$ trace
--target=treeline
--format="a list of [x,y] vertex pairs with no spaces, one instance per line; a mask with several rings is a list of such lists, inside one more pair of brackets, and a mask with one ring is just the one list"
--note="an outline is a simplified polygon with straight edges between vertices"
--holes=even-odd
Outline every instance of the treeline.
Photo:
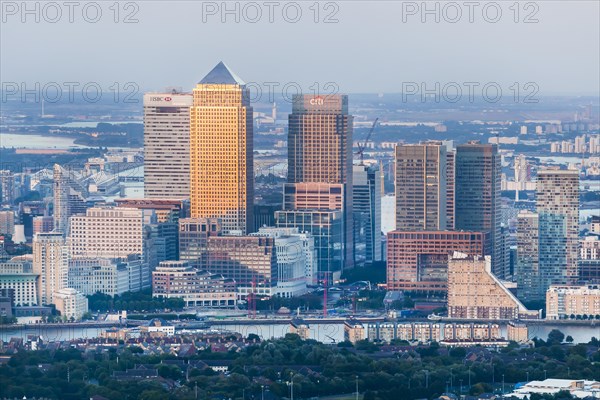
[[[434,398],[447,391],[473,395],[500,390],[503,379],[507,393],[513,385],[526,379],[569,378],[600,380],[600,355],[597,342],[572,346],[556,344],[561,337],[555,333],[540,348],[520,348],[515,344],[496,353],[479,349],[477,358],[468,357],[470,350],[462,348],[448,349],[436,345],[412,348],[388,355],[380,353],[373,355],[346,343],[341,346],[329,346],[310,340],[304,341],[292,333],[282,339],[259,342],[239,352],[214,353],[207,349],[185,359],[192,360],[228,359],[231,363],[229,375],[218,374],[210,369],[181,370],[178,366],[161,364],[161,360],[174,359],[174,355],[153,356],[143,355],[141,347],[114,349],[101,353],[82,353],[76,349],[60,350],[53,353],[46,351],[21,351],[0,367],[0,397],[45,397],[64,400],[88,398],[99,395],[112,399],[226,399],[261,398],[262,389],[278,398],[289,397],[290,381],[294,386],[296,398],[308,398],[354,392],[357,381],[365,400],[396,400],[422,398]],[[137,364],[149,364],[158,369],[160,379],[123,382],[112,379],[112,372],[132,368]],[[371,344],[377,352],[380,346]],[[559,398],[570,398],[563,394]]]
[[154,312],[168,310],[172,310],[177,311],[182,310],[185,304],[183,300],[178,298],[154,298],[150,289],[137,292],[127,292],[121,295],[117,295],[113,298],[107,294],[97,293],[88,297],[89,310],[93,312],[106,312],[117,311],[140,312]]

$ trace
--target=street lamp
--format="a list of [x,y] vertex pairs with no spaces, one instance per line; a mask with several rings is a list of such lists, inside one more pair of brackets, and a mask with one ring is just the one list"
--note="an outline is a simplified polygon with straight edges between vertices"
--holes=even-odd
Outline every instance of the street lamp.
[[544,370],[544,378],[546,381],[547,377],[547,370]]
[[426,388],[428,388],[429,382],[429,371],[427,370],[423,370],[424,374],[425,372],[426,380]]
[[504,374],[502,374],[502,394],[506,393],[505,392],[505,385],[504,387],[505,382],[504,378]]
[[468,375],[469,381],[468,379],[469,389],[470,391],[471,383],[471,365],[469,365]]
[[527,371],[526,373],[526,377],[528,377],[526,379],[528,383],[529,381],[529,371]]
[[261,400],[264,400],[264,385],[261,385]]
[[358,381],[358,375],[355,377],[356,381],[356,400],[358,400],[359,396]]

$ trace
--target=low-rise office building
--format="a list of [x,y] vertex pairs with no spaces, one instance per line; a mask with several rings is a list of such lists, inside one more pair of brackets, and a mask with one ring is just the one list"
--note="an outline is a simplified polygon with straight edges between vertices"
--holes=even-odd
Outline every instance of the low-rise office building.
[[15,257],[4,263],[0,263],[0,289],[12,290],[13,301],[15,306],[30,306],[37,305],[39,300],[38,295],[38,281],[40,278],[38,274],[34,274],[32,268],[32,262],[26,257],[22,256],[20,257]]
[[59,311],[62,318],[69,321],[71,320],[76,321],[80,320],[84,314],[88,311],[88,300],[86,296],[77,290],[70,288],[64,288],[54,292],[54,302],[57,311]]
[[159,264],[156,270],[152,272],[153,281],[152,285],[154,297],[173,298],[180,298],[184,300],[186,307],[230,308],[236,306],[236,285],[234,280],[225,278],[221,275],[198,270],[190,266],[188,262],[184,261],[164,261]]

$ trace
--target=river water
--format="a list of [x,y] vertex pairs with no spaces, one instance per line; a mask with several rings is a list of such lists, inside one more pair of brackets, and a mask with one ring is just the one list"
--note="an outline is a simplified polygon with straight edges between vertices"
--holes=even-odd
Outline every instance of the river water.
[[[81,328],[74,325],[68,325],[61,328],[40,326],[22,327],[10,330],[0,330],[0,339],[6,342],[15,337],[26,339],[28,335],[40,335],[46,340],[54,341],[93,338],[98,337],[104,328]],[[538,337],[545,340],[552,329],[558,329],[565,334],[573,337],[575,343],[586,343],[593,337],[600,338],[600,326],[548,324],[529,326],[529,338]],[[267,322],[248,325],[243,324],[237,325],[228,325],[212,324],[211,329],[237,332],[245,336],[254,333],[264,339],[280,338],[289,332],[289,324],[273,324]],[[325,343],[344,341],[343,323],[310,323],[311,338]],[[506,336],[506,329],[504,325],[501,330],[503,335]]]
[[75,144],[75,138],[55,136],[30,135],[7,133],[0,133],[0,147],[11,148],[49,149],[85,148],[89,146]]

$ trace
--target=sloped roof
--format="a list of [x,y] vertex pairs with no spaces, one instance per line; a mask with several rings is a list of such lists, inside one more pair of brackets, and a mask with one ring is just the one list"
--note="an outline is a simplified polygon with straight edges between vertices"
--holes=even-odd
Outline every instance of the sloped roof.
[[234,73],[230,69],[226,64],[221,61],[198,83],[203,84],[234,84],[243,85],[246,83]]

